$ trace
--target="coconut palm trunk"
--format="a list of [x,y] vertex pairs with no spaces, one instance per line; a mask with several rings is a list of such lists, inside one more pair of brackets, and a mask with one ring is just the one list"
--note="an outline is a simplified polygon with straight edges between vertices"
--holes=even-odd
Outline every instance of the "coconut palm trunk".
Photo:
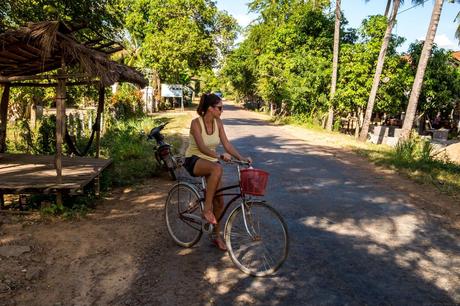
[[460,11],[457,15],[455,20],[458,22],[458,26],[455,34],[455,37],[460,40]]
[[440,18],[444,1],[445,0],[435,0],[430,23],[420,58],[411,92],[401,133],[401,139],[407,139],[410,135],[414,120],[420,94],[423,83],[424,76],[428,61],[431,55],[432,48]]
[[384,35],[383,41],[379,55],[376,69],[370,94],[368,101],[364,120],[361,132],[359,138],[362,141],[366,141],[369,130],[369,127],[375,102],[378,89],[385,59],[385,58],[390,40],[393,27],[396,20],[396,16],[399,9],[400,4],[400,0],[394,0],[392,13],[388,23],[386,31]]
[[341,4],[341,0],[336,0],[335,17],[334,45],[333,46],[333,60],[332,79],[330,93],[330,108],[329,106],[327,125],[326,127],[328,131],[332,131],[334,116],[334,110],[333,101],[335,94],[337,82],[338,61],[339,53],[340,29],[341,14],[340,9]]
[[387,3],[384,15],[386,17],[388,17],[388,14],[390,10],[392,0],[387,0]]

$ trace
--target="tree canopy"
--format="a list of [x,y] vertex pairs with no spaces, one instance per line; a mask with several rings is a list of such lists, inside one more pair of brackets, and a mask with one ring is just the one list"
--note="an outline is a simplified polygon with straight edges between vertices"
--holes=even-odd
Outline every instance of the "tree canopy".
[[132,36],[142,44],[141,56],[146,66],[151,67],[157,70],[161,79],[169,82],[185,84],[202,69],[207,69],[217,66],[219,58],[227,54],[237,34],[237,24],[234,18],[224,12],[218,10],[213,2],[209,0],[135,0],[130,3],[126,17],[126,26]]
[[[246,29],[245,38],[231,54],[226,58],[222,73],[232,86],[237,97],[250,102],[262,100],[278,109],[278,113],[308,116],[318,118],[324,116],[328,106],[328,95],[332,65],[332,41],[334,17],[327,1],[313,3],[302,1],[260,1],[249,2],[249,8],[260,14],[260,18]],[[334,99],[337,114],[344,116],[362,111],[366,106],[380,49],[387,24],[387,18],[381,15],[367,17],[358,29],[346,29],[347,21],[344,17],[341,25],[338,83]],[[408,55],[400,54],[395,50],[404,43],[404,38],[392,34],[390,41],[378,91],[376,98],[375,111],[396,116],[405,110],[415,74],[414,64],[417,60],[416,44],[408,50]],[[427,78],[421,98],[423,101],[421,110],[429,113],[446,108],[446,112],[452,109],[454,101],[458,101],[460,91],[457,90],[458,70],[453,66],[447,51],[435,48],[432,64],[428,67]],[[413,57],[414,61],[407,60]]]
[[123,27],[123,21],[122,17],[126,8],[125,0],[100,0],[96,1],[90,0],[29,0],[25,1],[21,0],[5,0],[0,2],[0,32],[8,28],[21,26],[28,22],[33,22],[51,20],[57,20],[71,22],[75,24],[82,24],[87,26],[110,38],[119,33]]

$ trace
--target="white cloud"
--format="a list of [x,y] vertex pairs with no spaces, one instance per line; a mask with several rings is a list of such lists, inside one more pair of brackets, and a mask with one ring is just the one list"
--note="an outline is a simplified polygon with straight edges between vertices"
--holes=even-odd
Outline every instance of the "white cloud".
[[235,18],[240,26],[245,27],[251,22],[252,22],[254,18],[251,16],[247,14],[238,14],[240,15],[236,15]]
[[[455,50],[456,50],[460,49],[460,47],[457,41],[453,41],[445,34],[437,34],[434,41],[440,49],[441,48]],[[424,41],[425,39],[425,37],[419,37],[418,40],[420,41]]]
[[437,47],[448,49],[458,49],[459,47],[457,43],[450,40],[450,38],[445,34],[440,34],[435,36],[435,43],[439,46]]

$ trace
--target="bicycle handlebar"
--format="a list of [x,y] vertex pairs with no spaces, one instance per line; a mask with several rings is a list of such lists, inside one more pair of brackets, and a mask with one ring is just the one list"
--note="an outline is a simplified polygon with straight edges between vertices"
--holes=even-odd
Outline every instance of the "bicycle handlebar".
[[219,156],[219,160],[221,160],[225,162],[225,163],[232,164],[236,164],[246,166],[250,166],[251,164],[250,162],[237,160],[238,159],[232,159],[228,161],[225,160],[220,157]]

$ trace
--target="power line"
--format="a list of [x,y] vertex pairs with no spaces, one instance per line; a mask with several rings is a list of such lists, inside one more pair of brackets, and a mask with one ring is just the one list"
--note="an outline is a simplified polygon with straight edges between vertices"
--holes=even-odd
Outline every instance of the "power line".
[[399,15],[418,6],[422,5],[427,2],[429,1],[427,0],[426,0],[421,3],[415,5],[402,11],[398,12],[397,16],[398,15]]

